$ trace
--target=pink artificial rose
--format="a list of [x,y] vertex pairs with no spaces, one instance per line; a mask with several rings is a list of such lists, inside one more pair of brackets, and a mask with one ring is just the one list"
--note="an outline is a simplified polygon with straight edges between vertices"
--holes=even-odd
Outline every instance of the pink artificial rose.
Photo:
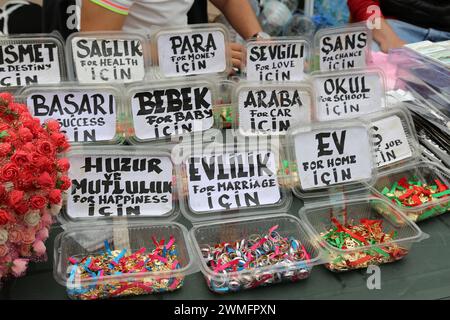
[[4,257],[9,251],[9,248],[5,245],[0,245],[0,257]]
[[38,240],[33,243],[33,250],[38,256],[42,256],[46,252],[46,248],[44,244],[41,240]]
[[11,267],[12,273],[13,271],[14,276],[18,277],[24,274],[27,268],[28,262],[28,260],[24,259],[15,259],[13,262],[13,266]]
[[29,228],[28,228],[22,232],[22,240],[24,244],[32,244],[35,240],[35,233],[33,229]]
[[31,249],[31,245],[29,244],[21,244],[19,248],[19,252],[20,256],[25,257],[30,257],[32,254]]
[[39,231],[36,235],[36,239],[43,241],[44,241],[49,238],[49,233],[48,229],[44,227],[40,230]]
[[46,213],[42,215],[41,219],[44,223],[46,226],[47,224],[47,226],[52,224],[53,220],[52,216],[47,212]]
[[8,240],[12,243],[18,243],[22,241],[22,233],[20,229],[14,228],[9,230]]

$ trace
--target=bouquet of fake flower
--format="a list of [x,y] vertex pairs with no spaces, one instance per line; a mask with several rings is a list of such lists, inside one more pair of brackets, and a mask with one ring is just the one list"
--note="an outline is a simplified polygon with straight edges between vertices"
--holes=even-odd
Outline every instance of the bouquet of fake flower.
[[53,221],[53,217],[58,214],[62,206],[62,192],[70,188],[70,180],[67,175],[69,164],[68,159],[58,158],[58,154],[68,149],[69,145],[64,134],[60,132],[60,127],[58,121],[50,120],[41,126],[40,120],[32,117],[25,105],[14,102],[13,97],[8,93],[0,93],[0,281],[6,277],[11,276],[17,277],[24,274],[29,261],[37,261],[46,259],[46,248],[44,243],[49,234],[49,229]]

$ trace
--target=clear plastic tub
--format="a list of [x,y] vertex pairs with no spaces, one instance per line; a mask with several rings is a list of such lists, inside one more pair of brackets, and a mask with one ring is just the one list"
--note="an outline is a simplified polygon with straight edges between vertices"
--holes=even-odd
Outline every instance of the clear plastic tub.
[[[250,219],[239,219],[229,220],[225,222],[216,222],[194,226],[190,231],[190,237],[193,244],[193,248],[200,262],[200,269],[204,276],[210,290],[217,293],[224,293],[240,291],[244,289],[248,289],[286,281],[297,281],[308,278],[314,265],[318,264],[320,260],[320,253],[317,247],[310,239],[310,235],[305,231],[298,218],[285,214],[279,215],[273,215],[261,216]],[[290,262],[281,262],[275,263],[269,266],[257,267],[253,267],[238,271],[221,273],[215,272],[208,266],[207,261],[204,257],[207,253],[206,250],[210,247],[223,242],[230,243],[240,241],[245,238],[247,239],[255,234],[267,233],[272,227],[278,225],[276,232],[282,237],[293,237],[301,243],[308,254],[309,258],[302,260]]]
[[159,71],[162,76],[168,78],[198,75],[217,75],[226,76],[231,68],[231,51],[228,46],[229,40],[229,33],[226,27],[219,23],[210,23],[206,24],[193,24],[185,27],[181,26],[165,27],[159,29],[152,34],[151,43],[156,44],[157,48],[154,59],[156,65],[158,65]]
[[149,42],[144,33],[137,31],[133,32],[113,31],[89,31],[87,32],[77,32],[73,33],[67,38],[66,45],[66,58],[68,69],[69,78],[80,83],[92,84],[97,83],[115,83],[126,84],[143,81],[151,65],[151,56]]
[[365,22],[359,22],[337,27],[327,28],[321,29],[317,31],[314,38],[315,58],[315,67],[321,71],[328,71],[348,69],[359,68],[364,68],[371,59],[371,54],[372,32],[367,26]]
[[127,218],[128,221],[157,220],[161,221],[175,219],[179,212],[176,189],[173,185],[175,172],[174,164],[171,157],[170,149],[161,147],[135,146],[81,146],[72,148],[67,155],[70,162],[69,177],[72,182],[71,190],[68,194],[64,209],[58,218],[61,223],[75,225],[87,222],[95,224],[107,222],[113,219]]
[[[54,263],[54,276],[58,283],[67,287],[68,296],[73,299],[88,300],[157,293],[173,291],[182,288],[185,276],[196,271],[192,253],[187,243],[187,229],[183,226],[174,222],[161,224],[106,224],[74,229],[59,234],[55,240]],[[88,255],[95,256],[107,250],[105,246],[105,240],[112,251],[127,248],[129,252],[135,252],[142,248],[147,248],[146,254],[156,247],[151,237],[159,240],[165,239],[167,245],[171,236],[176,240],[170,250],[176,250],[176,261],[172,270],[156,271],[145,270],[134,273],[128,273],[107,275],[94,278],[83,278],[79,276],[80,269],[85,267],[80,264],[75,267],[68,259],[77,260]],[[127,236],[126,246],[123,245],[123,234]]]
[[415,127],[410,113],[408,109],[402,106],[388,109],[375,113],[370,114],[365,117],[367,121],[371,122],[374,135],[376,156],[377,160],[377,166],[380,173],[412,162],[419,158],[419,147],[417,139]]
[[238,83],[235,81],[224,79],[219,78],[217,81],[217,98],[214,104],[214,108],[213,112],[215,119],[215,121],[219,128],[224,129],[230,129],[234,123],[235,113],[235,109],[232,104],[232,98],[234,90]]
[[[311,45],[307,39],[302,37],[274,37],[266,40],[256,39],[249,39],[246,44],[245,75],[247,80],[252,81],[262,81],[260,82],[273,81],[283,82],[290,81],[300,81],[305,79],[305,73],[309,72],[310,63]],[[272,57],[272,52],[276,53]]]
[[[333,193],[340,192],[348,193],[363,190],[375,182],[377,171],[374,141],[370,124],[360,119],[339,121],[330,121],[319,123],[302,124],[289,130],[285,147],[287,158],[289,162],[289,176],[286,180],[291,187],[294,194],[301,199],[326,197]],[[341,145],[338,151],[337,144]],[[340,138],[341,143],[337,143]]]
[[204,132],[207,137],[206,131],[217,127],[213,114],[214,104],[216,97],[216,85],[210,79],[193,77],[186,80],[163,80],[130,86],[127,90],[127,99],[128,105],[126,109],[131,128],[128,132],[127,139],[130,144],[140,144],[161,142],[163,143],[180,141],[185,136],[193,135],[200,138]]
[[[376,182],[371,189],[375,196],[388,200],[392,202],[413,221],[421,221],[450,211],[450,196],[445,196],[438,198],[433,197],[433,200],[416,206],[406,206],[396,201],[392,197],[390,191],[394,184],[404,177],[407,180],[417,177],[414,180],[436,185],[436,179],[449,188],[450,188],[450,173],[448,169],[436,163],[421,161],[422,162],[411,163],[399,168],[380,173]],[[388,188],[390,192],[386,192]]]
[[316,95],[314,107],[314,116],[316,121],[326,121],[361,117],[384,109],[386,105],[385,86],[384,74],[381,70],[375,69],[356,69],[350,70],[324,72],[315,72],[311,75]]
[[[429,236],[424,233],[397,208],[385,200],[374,197],[366,197],[334,202],[325,202],[303,207],[299,213],[300,219],[314,236],[315,240],[320,243],[323,251],[326,268],[335,272],[339,272],[363,268],[369,265],[376,265],[393,262],[404,258],[408,253],[414,243],[425,239]],[[360,219],[381,220],[382,232],[388,235],[381,237],[383,241],[366,243],[359,241],[360,245],[351,246],[340,238],[339,243],[343,242],[346,248],[333,246],[323,238],[330,235],[330,231],[339,224],[348,230],[350,225],[358,225],[368,222]],[[361,234],[352,233],[356,235],[360,240]],[[356,238],[350,235],[352,241]]]

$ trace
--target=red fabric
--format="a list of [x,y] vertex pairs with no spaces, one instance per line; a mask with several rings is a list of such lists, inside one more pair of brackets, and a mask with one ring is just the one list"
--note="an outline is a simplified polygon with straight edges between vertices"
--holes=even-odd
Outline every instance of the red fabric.
[[[369,6],[374,5],[380,6],[379,5],[379,0],[347,0],[348,7],[350,12],[352,21],[355,22],[364,21],[366,20],[373,15],[373,11],[369,10],[370,11],[367,10]],[[383,16],[382,13],[381,16]]]

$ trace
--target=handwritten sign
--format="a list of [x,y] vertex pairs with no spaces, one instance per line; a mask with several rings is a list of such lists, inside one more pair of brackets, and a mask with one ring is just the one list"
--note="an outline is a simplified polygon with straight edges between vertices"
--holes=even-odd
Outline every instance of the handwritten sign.
[[227,64],[226,55],[227,49],[225,45],[225,35],[221,30],[201,31],[194,31],[185,32],[163,33],[157,37],[159,65],[161,72],[168,77],[205,74],[220,73],[227,71]]
[[295,152],[301,185],[302,189],[305,190],[364,180],[370,178],[372,174],[372,156],[369,144],[369,138],[367,129],[363,127],[352,127],[344,129],[324,131],[324,130],[301,133],[295,136],[294,140],[295,148]]
[[135,132],[136,137],[141,140],[155,139],[195,132],[202,131],[212,128],[214,121],[212,109],[213,105],[211,91],[209,87],[203,86],[183,86],[163,89],[154,89],[135,93],[131,102]]
[[397,116],[391,116],[372,123],[375,134],[374,136],[376,148],[377,166],[382,167],[402,160],[412,156],[412,152],[409,145],[407,137],[400,118]]
[[381,110],[384,106],[383,96],[384,92],[383,84],[378,73],[361,74],[350,75],[324,76],[315,77],[314,82],[315,90],[317,95],[316,104],[317,111],[316,115],[319,121],[323,121],[352,118]]
[[105,92],[73,91],[63,91],[59,92],[43,92],[30,94],[27,98],[27,104],[31,114],[44,122],[50,119],[56,119],[59,123],[63,132],[66,134],[70,142],[88,142],[109,141],[115,138],[116,130],[116,104],[115,97],[110,93]]
[[71,193],[68,198],[67,211],[72,218],[83,218],[109,216],[160,216],[166,214],[172,210],[172,172],[173,166],[169,157],[129,156],[94,156],[79,155],[70,157],[71,165],[69,175],[72,181]]
[[52,84],[62,82],[61,73],[62,69],[60,65],[60,57],[63,53],[56,42],[52,41],[46,41],[37,43],[30,40],[18,39],[11,40],[9,39],[2,39],[0,42],[0,87],[5,87],[26,86],[34,84]]
[[77,80],[81,83],[101,83],[118,82],[129,83],[143,80],[145,75],[145,65],[141,40],[137,39],[97,39],[78,37],[71,38],[73,62]]
[[304,41],[274,41],[260,43],[256,41],[249,42],[247,45],[247,79],[251,81],[289,81],[302,80],[304,76],[304,67],[306,50]]
[[320,70],[322,71],[361,68],[366,66],[366,50],[368,50],[369,42],[369,31],[367,30],[344,33],[334,33],[322,36],[319,41],[320,59]]
[[238,96],[239,120],[239,130],[245,134],[272,133],[285,134],[290,127],[301,122],[310,122],[311,114],[310,110],[311,104],[311,97],[309,93],[305,91],[291,87],[275,88],[258,88],[248,88],[240,90]]
[[276,174],[276,162],[274,154],[268,151],[260,151],[256,152],[248,152],[226,153],[215,155],[192,156],[187,160],[186,165],[188,175],[189,205],[192,211],[201,212],[222,211],[241,208],[274,204],[280,200],[281,196]]

